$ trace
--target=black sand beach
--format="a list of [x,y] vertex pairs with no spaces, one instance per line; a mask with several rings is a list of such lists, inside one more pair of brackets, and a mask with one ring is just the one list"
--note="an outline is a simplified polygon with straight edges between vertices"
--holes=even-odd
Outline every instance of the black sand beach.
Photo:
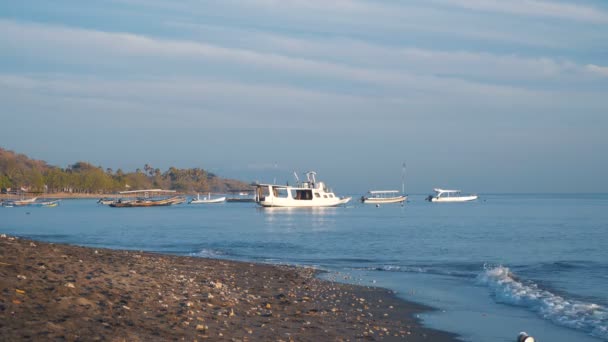
[[121,251],[45,243],[3,236],[0,241],[0,341],[34,340],[101,341],[185,340],[276,341],[377,340],[431,341],[443,342],[456,341],[454,335],[425,328],[414,318],[414,314],[430,309],[420,305],[400,300],[387,290],[336,283],[315,278],[316,271],[312,269],[157,254],[132,251]]

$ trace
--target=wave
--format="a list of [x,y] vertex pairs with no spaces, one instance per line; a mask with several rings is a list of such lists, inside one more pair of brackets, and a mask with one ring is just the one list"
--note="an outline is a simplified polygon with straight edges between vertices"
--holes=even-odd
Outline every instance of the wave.
[[190,256],[200,257],[205,258],[220,258],[225,257],[226,254],[222,251],[218,250],[204,248],[197,252],[191,253],[190,252]]
[[549,320],[558,325],[583,331],[592,335],[608,341],[608,309],[601,305],[566,298],[543,289],[533,282],[521,280],[506,267],[500,266],[486,268],[477,278],[478,283],[489,287],[495,300],[501,303],[524,307],[535,312],[545,319]]
[[480,264],[470,265],[472,264],[460,264],[456,265],[442,264],[439,265],[429,264],[403,265],[387,264],[382,265],[360,268],[359,269],[374,271],[394,272],[413,273],[423,273],[427,274],[449,276],[465,278],[474,278],[478,273],[479,268],[481,267]]

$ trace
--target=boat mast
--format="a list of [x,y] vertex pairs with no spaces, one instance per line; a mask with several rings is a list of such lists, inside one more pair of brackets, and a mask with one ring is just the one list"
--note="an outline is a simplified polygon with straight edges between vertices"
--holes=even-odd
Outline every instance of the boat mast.
[[405,180],[406,166],[405,161],[402,166],[402,194],[405,194]]

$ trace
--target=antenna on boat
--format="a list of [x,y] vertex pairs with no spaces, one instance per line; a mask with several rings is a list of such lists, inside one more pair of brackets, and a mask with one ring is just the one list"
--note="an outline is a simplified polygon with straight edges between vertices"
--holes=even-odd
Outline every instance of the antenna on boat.
[[296,184],[300,185],[298,184],[300,184],[300,180],[295,170],[294,169],[293,173],[296,179]]
[[405,161],[402,166],[402,194],[405,194],[405,180],[406,166]]

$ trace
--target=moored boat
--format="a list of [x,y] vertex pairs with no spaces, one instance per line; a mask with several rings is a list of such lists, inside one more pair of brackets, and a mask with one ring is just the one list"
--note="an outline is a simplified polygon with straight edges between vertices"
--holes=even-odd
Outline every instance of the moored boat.
[[361,201],[366,204],[379,204],[398,203],[402,203],[407,200],[407,196],[402,194],[396,190],[372,190],[368,192],[367,196],[362,196]]
[[256,203],[263,207],[333,207],[348,203],[352,197],[339,197],[334,194],[333,191],[326,187],[325,183],[316,181],[316,172],[312,171],[306,173],[307,181],[300,183],[296,173],[297,186],[269,184],[258,184],[256,187]]
[[103,205],[108,205],[117,201],[117,199],[107,198],[102,198],[98,200],[97,203]]
[[151,195],[160,194],[175,193],[175,190],[149,189],[145,190],[135,190],[118,192],[122,195],[132,195],[143,194],[143,196],[136,199],[118,199],[109,204],[110,207],[118,208],[131,207],[144,207],[167,206],[178,204],[186,202],[186,198],[182,196],[176,196],[161,198],[152,198]]
[[37,199],[37,197],[33,197],[33,198],[18,200],[12,201],[12,205],[15,206],[26,206],[34,204]]
[[430,202],[463,202],[472,201],[478,199],[478,196],[473,194],[469,195],[462,195],[460,190],[450,190],[435,188],[435,195],[429,195],[426,199]]
[[403,203],[407,200],[407,196],[405,193],[405,178],[406,166],[405,161],[402,166],[402,189],[400,194],[398,190],[372,190],[368,191],[367,195],[361,197],[361,202],[365,204],[374,204],[378,205],[380,204],[399,203]]
[[183,203],[186,201],[186,198],[182,196],[173,196],[173,197],[161,199],[147,199],[125,200],[120,199],[108,205],[111,207],[147,207],[164,206],[168,206]]
[[210,193],[209,192],[208,196],[201,198],[199,194],[197,194],[196,198],[192,198],[189,203],[190,204],[215,204],[222,203],[226,201],[226,197],[224,197],[212,198]]

